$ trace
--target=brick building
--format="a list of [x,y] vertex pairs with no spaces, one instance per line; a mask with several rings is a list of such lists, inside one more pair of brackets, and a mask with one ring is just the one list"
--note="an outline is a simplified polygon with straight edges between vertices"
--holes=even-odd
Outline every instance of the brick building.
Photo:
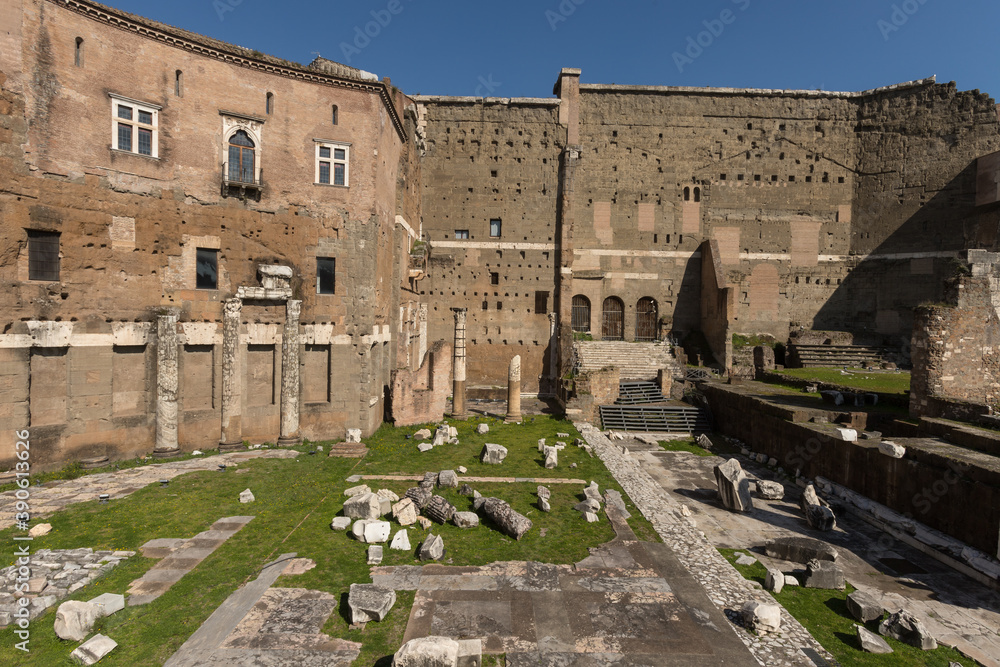
[[652,340],[701,332],[724,365],[732,332],[767,333],[783,340],[798,329],[837,329],[881,337],[908,355],[914,305],[938,299],[966,248],[996,248],[996,180],[976,188],[977,158],[1000,150],[996,107],[988,96],[925,80],[859,93],[581,84],[579,70],[562,70],[551,98],[407,97],[373,75],[323,59],[301,66],[82,0],[0,0],[0,322],[0,468],[13,461],[13,432],[30,426],[37,466],[256,442],[340,437],[351,427],[370,434],[389,413],[411,423],[441,412],[447,392],[456,307],[466,309],[465,362],[470,388],[504,385],[510,358],[521,355],[523,392],[552,393],[569,363],[574,333],[599,339]]

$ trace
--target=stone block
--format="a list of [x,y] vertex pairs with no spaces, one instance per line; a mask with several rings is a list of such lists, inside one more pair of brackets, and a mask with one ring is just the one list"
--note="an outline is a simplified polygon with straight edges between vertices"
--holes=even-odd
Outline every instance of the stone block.
[[455,512],[452,517],[452,521],[458,528],[469,528],[479,526],[479,518],[477,514],[473,512]]
[[780,593],[785,585],[785,576],[781,571],[775,568],[768,566],[764,584],[766,590],[776,593]]
[[391,530],[391,523],[384,521],[367,521],[364,527],[364,542],[371,544],[376,543],[383,543],[388,541]]
[[444,546],[442,537],[429,534],[422,544],[418,552],[418,556],[420,560],[440,560],[444,554]]
[[485,498],[481,504],[482,510],[491,521],[505,534],[518,540],[532,527],[532,522],[526,517],[515,511],[505,501],[495,498]]
[[339,531],[346,530],[350,527],[353,521],[350,517],[335,517],[331,522],[331,529]]
[[892,614],[881,623],[879,627],[880,634],[890,637],[907,644],[923,650],[933,650],[937,648],[937,642],[931,635],[924,624],[911,613],[905,610],[900,610]]
[[349,498],[344,504],[343,510],[345,516],[357,519],[378,519],[381,515],[381,501],[376,494],[369,492]]
[[420,440],[424,440],[432,437],[432,432],[428,429],[424,428],[419,430],[414,433],[413,438]]
[[71,657],[77,664],[84,665],[94,665],[118,646],[116,642],[105,635],[97,634],[89,640],[78,647],[71,653]]
[[879,452],[891,458],[902,459],[905,455],[906,451],[905,447],[887,440],[879,443]]
[[728,509],[739,512],[752,512],[753,506],[749,488],[749,482],[737,459],[729,459],[728,461],[714,468],[718,491],[723,504]]
[[881,619],[884,610],[880,602],[867,592],[860,590],[856,590],[847,597],[846,603],[848,610],[854,618],[862,623],[867,623],[874,620]]
[[368,485],[358,485],[345,490],[343,495],[347,497],[352,497],[369,493],[371,493],[371,490]]
[[871,632],[860,625],[856,625],[855,627],[859,643],[863,651],[875,654],[888,654],[894,652],[888,644],[883,638],[876,634]]
[[842,590],[846,587],[846,581],[845,576],[842,570],[830,561],[820,560],[812,560],[807,564],[807,568],[805,576],[803,580],[803,586],[807,588],[831,589]]
[[768,500],[783,500],[785,491],[784,487],[781,483],[773,481],[761,480],[756,481],[757,494],[763,499]]
[[348,605],[351,612],[352,623],[358,623],[383,620],[389,612],[397,600],[395,591],[372,584],[351,584],[349,592]]
[[251,490],[248,488],[241,492],[239,496],[239,502],[243,504],[255,502],[255,498]]
[[508,449],[498,444],[490,443],[486,443],[481,453],[480,457],[482,463],[487,464],[497,465],[501,464],[508,454]]
[[781,607],[775,604],[765,604],[758,601],[747,601],[740,612],[745,626],[749,630],[761,635],[778,632],[781,627]]
[[362,432],[361,429],[347,429],[345,441],[348,443],[361,443]]
[[438,482],[438,486],[449,488],[458,488],[458,477],[454,470],[444,470],[439,473]]
[[368,547],[367,558],[367,565],[377,565],[381,564],[383,557],[383,547],[380,545],[372,545]]
[[392,665],[396,667],[457,667],[459,648],[459,643],[455,640],[447,637],[429,636],[408,641],[394,654]]
[[110,615],[125,608],[125,600],[124,595],[110,593],[106,593],[89,600],[88,602],[97,606],[101,617]]
[[61,604],[57,610],[54,625],[55,634],[62,639],[79,642],[84,640],[91,631],[95,622],[101,615],[100,609],[96,604],[80,601],[68,601]]
[[476,428],[476,433],[481,435],[485,434],[489,432],[489,426],[484,423],[479,423]]
[[408,536],[408,531],[405,529],[401,529],[394,535],[390,545],[390,550],[409,551],[411,548],[410,542]]
[[40,537],[48,534],[52,529],[52,525],[48,523],[42,523],[34,526],[28,531],[28,535],[33,538]]
[[822,560],[835,561],[838,556],[837,550],[829,544],[815,539],[803,537],[783,537],[768,542],[765,546],[765,553],[770,557],[804,564],[814,560]]

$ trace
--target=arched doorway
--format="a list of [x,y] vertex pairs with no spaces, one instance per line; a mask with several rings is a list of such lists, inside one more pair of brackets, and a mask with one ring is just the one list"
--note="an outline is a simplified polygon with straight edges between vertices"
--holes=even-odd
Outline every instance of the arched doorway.
[[572,329],[575,332],[588,333],[591,331],[591,305],[589,300],[586,296],[580,295],[575,295],[572,300]]
[[657,336],[658,303],[651,297],[643,297],[638,302],[636,308],[636,323],[635,340],[643,342],[655,341]]
[[614,297],[609,297],[604,300],[603,307],[603,315],[602,340],[624,340],[624,305],[620,298]]

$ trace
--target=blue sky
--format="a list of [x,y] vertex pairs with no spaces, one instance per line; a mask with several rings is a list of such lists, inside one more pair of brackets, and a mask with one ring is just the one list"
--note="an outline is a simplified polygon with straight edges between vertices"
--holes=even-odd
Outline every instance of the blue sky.
[[324,0],[176,0],[152,3],[147,0],[110,0],[114,7],[304,64],[317,54],[388,77],[406,93],[549,97],[560,67],[581,67],[583,82],[631,84],[815,89],[856,91],[936,75],[939,82],[956,81],[960,89],[979,89],[996,97],[1000,92],[1000,66],[995,31],[1000,22],[1000,4],[994,0],[715,0],[700,2],[637,0],[509,0],[505,2],[442,0]]

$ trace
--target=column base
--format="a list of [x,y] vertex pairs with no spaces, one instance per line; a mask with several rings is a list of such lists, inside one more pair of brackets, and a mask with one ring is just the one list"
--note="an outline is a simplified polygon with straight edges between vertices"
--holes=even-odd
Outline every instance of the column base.
[[152,458],[162,459],[176,457],[181,456],[182,452],[177,447],[172,449],[155,449],[152,453]]
[[224,442],[220,441],[218,447],[219,453],[225,453],[237,451],[241,451],[245,449],[245,447],[241,441],[235,442]]
[[300,436],[289,436],[287,437],[279,437],[276,443],[278,447],[292,447],[296,446],[301,445],[303,441]]
[[522,415],[507,415],[505,418],[505,423],[522,423]]

